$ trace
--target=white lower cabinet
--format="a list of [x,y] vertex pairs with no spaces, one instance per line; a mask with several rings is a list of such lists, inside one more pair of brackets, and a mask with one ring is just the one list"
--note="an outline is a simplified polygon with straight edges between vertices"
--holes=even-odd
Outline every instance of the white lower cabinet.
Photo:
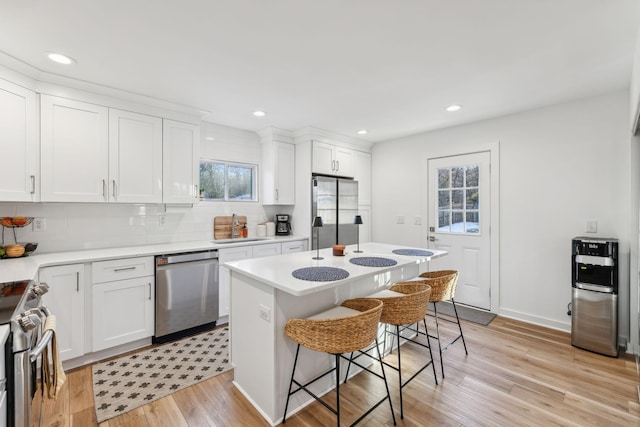
[[85,355],[85,288],[84,284],[85,278],[84,264],[74,264],[61,266],[45,267],[39,270],[39,281],[47,283],[50,289],[43,297],[44,302],[51,310],[57,319],[56,335],[60,357],[62,361]]
[[253,254],[252,258],[257,258],[277,255],[281,254],[281,243],[274,243],[270,244],[259,245],[253,246]]
[[298,241],[283,242],[282,245],[282,251],[281,249],[282,254],[301,252],[308,250],[307,240],[302,240]]
[[155,276],[148,274],[153,271],[153,257],[136,258],[94,262],[92,266],[93,281],[92,292],[92,311],[93,329],[92,337],[93,351],[102,350],[152,336],[154,332],[154,306]]
[[253,257],[253,246],[243,246],[225,249],[220,249],[218,253],[219,257],[219,317],[229,316],[230,311],[230,271],[225,267],[222,264],[226,262],[248,259]]

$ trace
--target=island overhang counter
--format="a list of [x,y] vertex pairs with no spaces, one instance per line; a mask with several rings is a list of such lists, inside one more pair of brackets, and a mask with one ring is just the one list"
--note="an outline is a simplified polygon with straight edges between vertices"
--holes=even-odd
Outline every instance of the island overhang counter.
[[[360,244],[361,253],[355,253],[356,245],[348,246],[345,251],[345,256],[333,256],[331,248],[320,250],[321,260],[315,260],[316,250],[270,257],[229,262],[224,264],[231,272],[231,310],[229,323],[231,336],[230,358],[234,368],[234,384],[270,424],[276,425],[280,422],[283,414],[296,347],[295,343],[284,336],[284,326],[289,318],[305,318],[340,304],[343,300],[369,295],[396,282],[416,277],[421,272],[420,265],[434,258],[446,255],[446,251],[430,250],[378,243]],[[310,379],[330,366],[332,358],[323,353],[315,353],[305,349],[304,362],[298,362],[299,369],[303,376]],[[292,276],[294,271],[304,269],[317,270],[317,266],[338,270],[349,275],[345,278],[325,281],[303,280]],[[289,414],[309,403],[312,398],[302,391],[291,397]],[[334,387],[333,383],[328,379],[315,385],[320,395]],[[395,251],[412,255],[399,255]]]

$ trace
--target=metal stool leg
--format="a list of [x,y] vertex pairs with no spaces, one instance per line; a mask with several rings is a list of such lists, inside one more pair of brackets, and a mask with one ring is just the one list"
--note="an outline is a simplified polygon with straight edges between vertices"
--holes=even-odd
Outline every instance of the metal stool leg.
[[439,326],[437,310],[437,303],[435,302],[433,303],[434,311],[434,316],[436,324],[436,334],[438,342],[441,367],[442,378],[444,379],[445,375],[444,374],[444,369],[442,351],[441,340],[439,332]]
[[289,401],[291,394],[291,390],[293,385],[296,366],[300,348],[300,344],[297,345],[297,346],[292,373],[286,402],[284,412],[283,419],[282,423],[284,424],[286,421],[286,417]]
[[468,354],[466,344],[463,333],[461,327],[460,321],[458,315],[455,302],[452,297],[451,301],[456,315],[456,319],[459,329],[465,351],[465,354],[469,355]]
[[396,325],[396,332],[395,337],[396,335],[398,345],[397,346],[397,355],[398,367],[399,389],[400,397],[401,419],[403,419],[403,395],[402,390],[403,386],[402,381],[401,356],[400,341],[400,331],[399,326]]
[[433,358],[432,350],[426,322],[426,317],[423,321],[425,329],[425,333],[429,350],[431,361],[432,368],[434,376],[435,384],[438,385],[437,374],[436,376],[435,364]]
[[336,367],[335,365],[336,379],[336,409],[337,423],[337,427],[340,427],[340,355],[336,353],[335,358]]

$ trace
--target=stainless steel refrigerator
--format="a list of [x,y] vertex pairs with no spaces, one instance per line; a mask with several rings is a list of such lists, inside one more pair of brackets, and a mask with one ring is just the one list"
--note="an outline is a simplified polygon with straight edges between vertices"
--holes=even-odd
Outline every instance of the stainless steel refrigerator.
[[355,217],[358,213],[358,182],[351,179],[338,178],[323,176],[312,176],[312,216],[310,225],[315,217],[320,216],[323,221],[323,226],[311,229],[312,243],[312,249],[327,248],[335,244],[355,244],[357,240],[358,226],[354,223]]

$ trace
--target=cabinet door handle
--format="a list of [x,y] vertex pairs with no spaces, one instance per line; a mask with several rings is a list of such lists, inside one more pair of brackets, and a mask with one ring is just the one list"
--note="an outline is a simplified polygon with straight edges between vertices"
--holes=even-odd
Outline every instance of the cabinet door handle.
[[339,171],[339,161],[336,161],[336,171]]
[[152,293],[151,284],[149,281],[148,285],[149,289],[149,298],[147,299],[151,300],[152,298]]
[[106,180],[104,179],[103,178],[102,183],[103,197],[106,201],[107,196],[106,195]]
[[135,270],[137,268],[134,266],[130,267],[122,268],[118,268],[114,269],[114,272],[118,272],[125,271]]
[[116,179],[112,180],[112,196],[115,201],[116,199]]
[[275,189],[275,200],[278,200],[279,198],[279,196],[278,189]]
[[76,291],[79,292],[79,272],[76,272]]
[[194,198],[197,199],[199,198],[198,190],[198,186],[196,183],[194,186]]
[[35,175],[30,175],[31,185],[32,189],[31,190],[31,194],[35,194]]

